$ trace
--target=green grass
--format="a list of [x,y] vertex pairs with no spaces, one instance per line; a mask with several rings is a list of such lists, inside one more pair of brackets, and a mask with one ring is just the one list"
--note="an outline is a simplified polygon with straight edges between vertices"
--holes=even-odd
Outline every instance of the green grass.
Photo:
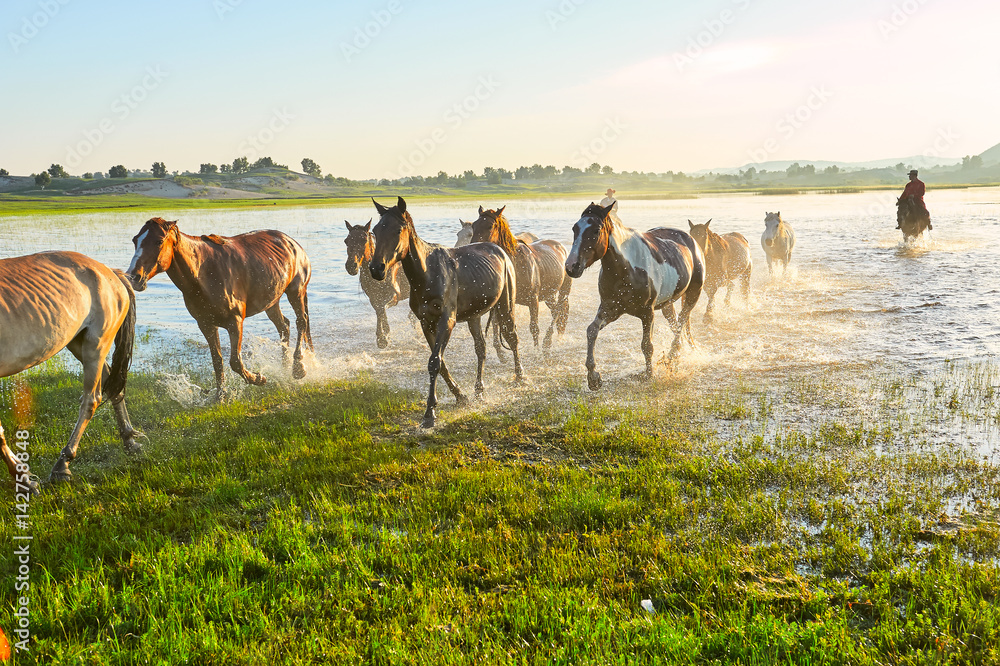
[[[754,433],[788,407],[796,392],[769,396],[743,382],[705,399],[705,406],[667,401],[647,410],[632,410],[592,400],[516,413],[443,413],[444,425],[429,433],[418,430],[421,397],[365,378],[289,390],[273,386],[246,391],[238,402],[191,409],[166,400],[156,378],[138,374],[129,381],[130,412],[149,438],[144,454],[132,460],[121,451],[110,410],[103,408],[83,440],[73,483],[48,487],[32,503],[32,653],[17,664],[511,663],[846,664],[1000,663],[1000,526],[998,467],[960,447],[875,449],[896,437],[890,422],[874,429],[847,417],[808,431],[785,427],[772,434],[716,435],[711,423],[737,423]],[[20,426],[30,427],[33,470],[44,476],[73,425],[80,391],[76,376],[53,364],[23,379],[31,386],[34,408],[15,419],[9,408],[15,380],[0,380],[7,437]],[[994,374],[977,366],[965,379],[951,369],[944,378],[964,405]],[[13,580],[11,505],[0,525],[0,581]],[[11,583],[0,584],[0,624],[7,628],[16,599]],[[970,497],[975,508],[947,515],[953,502]],[[903,391],[905,383],[887,391],[887,405]]]

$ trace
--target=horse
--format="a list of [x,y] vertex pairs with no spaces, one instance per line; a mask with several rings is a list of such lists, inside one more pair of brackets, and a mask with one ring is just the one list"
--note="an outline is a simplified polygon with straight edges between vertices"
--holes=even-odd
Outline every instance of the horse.
[[704,322],[711,322],[715,296],[720,287],[727,286],[725,302],[728,307],[736,280],[740,281],[742,295],[745,303],[749,303],[749,294],[752,265],[749,243],[743,235],[735,231],[721,236],[709,229],[710,220],[706,223],[697,225],[688,220],[691,235],[701,248],[705,258],[706,279],[704,289],[709,299],[704,318]]
[[383,349],[388,347],[390,330],[386,309],[395,305],[409,298],[410,288],[408,280],[397,264],[388,274],[386,280],[377,281],[372,278],[369,271],[369,264],[375,251],[375,239],[371,231],[371,219],[367,224],[352,226],[349,222],[345,221],[348,232],[345,242],[348,256],[345,268],[350,276],[359,275],[360,284],[376,314],[376,340],[378,348]]
[[222,237],[214,234],[197,237],[182,233],[175,222],[156,217],[147,221],[133,239],[135,252],[127,272],[135,291],[145,291],[149,279],[164,271],[181,292],[187,309],[197,323],[209,346],[216,380],[216,400],[222,400],[225,377],[218,328],[223,328],[230,334],[230,367],[250,385],[264,385],[267,379],[261,374],[248,371],[241,358],[243,326],[246,318],[264,311],[277,329],[280,340],[287,353],[290,336],[289,320],[282,315],[279,302],[282,295],[286,296],[296,316],[297,342],[294,355],[293,378],[304,378],[303,347],[313,350],[308,314],[307,287],[311,277],[311,266],[304,249],[294,240],[280,231],[268,230],[251,232],[232,237]]
[[[597,285],[601,301],[596,317],[587,329],[588,347],[586,363],[589,389],[596,392],[602,385],[601,375],[596,370],[594,351],[599,331],[625,314],[640,318],[643,326],[642,350],[645,356],[646,367],[640,378],[647,381],[652,375],[653,344],[651,338],[655,312],[658,308],[670,322],[675,334],[669,358],[675,358],[679,354],[682,332],[694,346],[690,325],[690,315],[700,296],[705,279],[705,259],[700,247],[689,234],[681,230],[661,227],[640,233],[617,222],[611,216],[613,204],[606,208],[591,202],[573,228],[574,241],[565,264],[566,272],[573,278],[580,278],[586,269],[598,261],[602,263]],[[675,317],[673,303],[683,298],[679,320]]]
[[[471,243],[473,234],[472,227],[473,223],[459,219],[462,228],[457,232],[457,239],[454,247],[461,247]],[[533,243],[539,240],[539,237],[530,232],[524,231],[515,235],[515,238],[526,243]]]
[[908,196],[897,200],[897,223],[904,236],[904,242],[918,238],[930,225],[930,214],[915,196]]
[[401,265],[410,285],[410,308],[419,320],[431,352],[428,364],[430,382],[426,409],[422,423],[423,428],[434,427],[436,420],[436,381],[439,373],[455,397],[459,407],[467,405],[468,401],[448,371],[443,355],[456,322],[466,322],[473,337],[478,366],[475,390],[478,397],[485,391],[482,379],[486,353],[486,343],[481,322],[482,315],[488,313],[499,322],[500,332],[513,354],[516,383],[523,383],[523,371],[518,352],[518,340],[513,313],[516,296],[515,270],[511,260],[502,249],[492,243],[475,243],[456,249],[427,243],[418,237],[404,199],[398,196],[397,204],[389,209],[372,199],[380,218],[373,230],[377,245],[369,267],[372,278],[382,281],[397,263]]
[[[11,376],[45,361],[66,347],[82,364],[84,390],[76,426],[51,471],[49,481],[68,480],[72,475],[67,464],[76,457],[80,440],[97,409],[106,399],[111,401],[124,448],[129,454],[142,448],[134,439],[142,434],[131,425],[126,407],[124,393],[133,351],[136,315],[134,292],[125,275],[81,254],[73,252],[44,252],[31,255],[0,260],[0,377]],[[0,453],[19,490],[38,492],[38,484],[30,478],[26,455],[15,456],[7,444],[0,425]],[[111,366],[105,361],[114,344]]]
[[767,212],[765,216],[765,229],[761,237],[761,242],[768,264],[769,273],[773,278],[774,270],[773,263],[779,261],[783,263],[783,272],[786,272],[796,240],[794,231],[789,224],[782,219],[780,211],[775,213]]
[[[554,328],[561,336],[565,331],[569,310],[569,295],[573,280],[565,273],[564,266],[567,256],[566,248],[556,240],[539,240],[529,243],[514,236],[504,215],[505,206],[497,210],[486,210],[480,205],[478,219],[472,223],[472,242],[492,242],[505,250],[514,263],[517,287],[517,304],[527,306],[530,314],[529,328],[534,344],[538,347],[540,329],[538,323],[539,301],[544,301],[552,314],[552,320],[545,336],[544,348],[551,347]],[[499,338],[495,337],[498,355],[500,355]]]

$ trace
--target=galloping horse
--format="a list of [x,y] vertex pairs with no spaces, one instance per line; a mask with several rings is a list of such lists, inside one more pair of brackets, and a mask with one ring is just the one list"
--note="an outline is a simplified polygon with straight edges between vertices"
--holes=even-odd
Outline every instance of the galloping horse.
[[[140,449],[134,438],[139,434],[130,423],[125,403],[124,392],[133,349],[135,319],[135,295],[125,276],[92,259],[74,252],[47,252],[0,260],[0,377],[11,376],[43,362],[66,347],[82,363],[84,392],[76,426],[50,473],[49,481],[71,478],[68,463],[76,457],[79,444],[86,427],[105,397],[112,402],[123,446],[128,453]],[[37,492],[37,484],[30,480],[27,464],[16,458],[7,444],[0,425],[0,453],[18,487]],[[113,342],[114,352],[110,368],[105,361]]]
[[353,226],[345,220],[349,235],[345,240],[348,256],[345,269],[352,276],[360,274],[360,284],[377,316],[376,333],[377,346],[381,349],[388,347],[390,330],[386,309],[395,305],[409,298],[410,288],[408,280],[398,264],[392,268],[383,281],[376,281],[370,276],[369,265],[375,250],[375,239],[370,230],[371,220],[366,224]]
[[442,357],[456,322],[467,322],[473,338],[478,362],[476,395],[484,392],[482,377],[486,354],[486,344],[480,317],[488,312],[499,321],[500,330],[514,356],[516,382],[523,381],[513,310],[516,297],[515,272],[512,261],[498,246],[488,243],[477,243],[458,248],[448,248],[424,242],[417,234],[403,198],[399,197],[396,205],[388,209],[372,199],[381,218],[373,230],[377,245],[369,268],[373,279],[382,280],[397,263],[401,264],[411,286],[410,307],[419,320],[431,351],[428,367],[430,385],[422,428],[434,427],[436,419],[436,381],[439,373],[455,396],[459,407],[469,402],[451,376]]
[[749,293],[752,264],[749,243],[743,235],[735,231],[721,236],[709,229],[710,220],[704,224],[697,225],[688,220],[691,235],[703,251],[705,258],[706,278],[704,289],[709,298],[704,318],[705,322],[711,322],[715,296],[720,287],[727,286],[725,302],[728,307],[736,279],[740,280],[744,302],[749,303]]
[[[682,332],[693,345],[690,327],[690,315],[700,296],[705,277],[705,261],[701,249],[689,234],[680,230],[662,227],[639,232],[617,223],[611,216],[613,205],[606,207],[591,203],[574,226],[574,241],[565,265],[567,273],[574,278],[581,277],[585,269],[600,260],[602,264],[597,286],[601,300],[597,315],[587,330],[588,340],[587,367],[589,389],[598,390],[602,383],[600,374],[595,369],[594,349],[599,331],[626,313],[639,318],[643,325],[642,349],[647,363],[642,379],[651,378],[653,347],[651,339],[655,310],[660,309],[671,324],[675,334],[670,356],[675,357],[679,353]],[[684,297],[679,320],[674,317],[673,302]]]
[[772,277],[774,272],[773,262],[781,261],[783,265],[783,272],[786,272],[796,240],[794,231],[789,224],[782,219],[780,211],[775,213],[767,212],[765,216],[765,229],[761,237],[761,244],[766,256],[768,264],[769,273]]
[[176,222],[154,217],[145,223],[133,240],[136,249],[127,273],[136,291],[144,291],[148,280],[163,271],[182,293],[185,304],[208,342],[216,378],[216,398],[222,398],[225,378],[218,328],[226,328],[231,342],[230,367],[250,385],[264,385],[266,378],[245,368],[241,356],[243,326],[245,318],[264,312],[274,324],[286,349],[290,338],[289,321],[282,315],[279,302],[282,295],[286,295],[296,315],[297,343],[294,355],[293,375],[297,380],[304,377],[303,344],[312,349],[306,290],[311,276],[310,262],[304,250],[296,241],[279,231],[257,231],[230,237],[211,235],[196,237],[180,232]]
[[[566,248],[559,241],[545,239],[529,243],[519,239],[514,236],[503,213],[505,207],[495,210],[485,210],[480,206],[478,219],[472,223],[472,242],[492,242],[503,248],[514,262],[517,287],[517,304],[528,306],[530,315],[529,329],[536,347],[538,346],[540,329],[538,323],[539,301],[545,302],[552,314],[552,319],[544,340],[544,347],[551,347],[553,331],[557,328],[560,335],[564,333],[569,312],[569,294],[573,281],[566,273],[564,267],[567,256]],[[499,339],[496,343],[499,351]]]
[[[459,219],[462,226],[457,233],[455,247],[461,247],[470,244],[472,241],[473,232],[472,227],[473,223]],[[515,238],[526,243],[533,243],[539,240],[538,236],[530,232],[525,231],[515,235]]]
[[930,226],[930,215],[919,203],[915,197],[909,196],[897,199],[897,222],[904,236],[904,242],[917,238]]

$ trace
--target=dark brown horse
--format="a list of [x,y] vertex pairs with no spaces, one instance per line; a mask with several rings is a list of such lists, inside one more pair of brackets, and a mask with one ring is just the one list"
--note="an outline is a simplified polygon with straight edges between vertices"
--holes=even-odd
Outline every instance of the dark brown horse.
[[930,227],[930,214],[915,196],[908,196],[897,200],[897,222],[904,236],[904,242],[919,237],[924,231]]
[[399,196],[396,206],[388,208],[372,200],[381,218],[373,230],[377,245],[370,266],[371,277],[381,281],[397,263],[401,264],[411,286],[410,307],[420,322],[431,351],[428,367],[431,382],[422,427],[433,427],[436,420],[436,382],[439,372],[461,407],[469,402],[450,375],[443,356],[456,322],[467,322],[473,338],[478,362],[476,395],[484,392],[482,377],[486,354],[486,343],[480,318],[486,313],[499,321],[500,330],[514,356],[516,382],[523,382],[523,373],[518,352],[518,342],[513,313],[516,294],[514,267],[509,257],[496,244],[477,243],[458,248],[447,248],[426,243],[418,237],[404,200]]
[[[71,475],[67,464],[75,458],[84,430],[105,398],[111,401],[125,451],[131,453],[141,448],[134,438],[141,434],[131,426],[126,408],[124,392],[134,345],[135,295],[125,275],[76,252],[46,252],[32,255],[0,260],[0,377],[11,376],[43,362],[66,347],[83,365],[83,394],[76,426],[50,473],[50,480],[68,479]],[[27,452],[14,454],[6,441],[0,425],[0,453],[16,483],[18,496],[37,491],[37,483],[30,478]],[[105,361],[113,343],[114,347],[111,366]]]
[[716,292],[723,286],[727,287],[725,302],[728,307],[735,282],[739,280],[744,302],[749,304],[749,294],[752,265],[749,243],[741,233],[733,232],[723,235],[717,234],[709,229],[710,220],[704,224],[697,225],[688,220],[690,233],[704,253],[706,274],[704,289],[709,299],[704,320],[711,323]]
[[[566,262],[566,271],[571,277],[580,278],[586,268],[600,260],[602,268],[597,282],[601,300],[597,315],[588,328],[588,350],[586,363],[589,389],[598,391],[602,382],[593,356],[599,331],[626,313],[639,318],[643,325],[642,349],[646,360],[646,368],[641,378],[651,378],[653,347],[651,338],[655,311],[659,308],[673,325],[675,336],[670,354],[672,359],[679,352],[682,332],[694,343],[690,328],[690,315],[699,298],[705,277],[703,252],[689,234],[680,230],[660,227],[641,233],[617,223],[610,215],[614,204],[606,208],[591,202],[574,227],[574,242]],[[674,317],[673,302],[684,298],[679,320]]]
[[385,280],[377,281],[372,278],[368,267],[375,251],[375,240],[371,230],[371,219],[367,224],[352,226],[349,222],[345,221],[349,233],[345,241],[348,256],[345,270],[352,276],[360,274],[360,284],[369,301],[376,313],[376,345],[381,349],[388,347],[390,330],[386,309],[395,305],[409,298],[410,289],[409,282],[398,263],[388,273]]
[[564,333],[569,312],[569,295],[573,280],[566,274],[564,266],[567,256],[566,248],[556,240],[539,240],[529,243],[514,236],[506,219],[503,214],[505,207],[495,210],[486,210],[480,205],[478,219],[472,223],[473,234],[471,242],[492,242],[504,249],[514,262],[517,286],[517,304],[527,306],[530,314],[529,328],[536,348],[539,343],[539,301],[545,302],[553,316],[544,340],[544,347],[551,347],[553,332],[557,328],[560,335]]
[[133,240],[136,250],[127,273],[136,291],[145,291],[147,280],[164,271],[182,293],[185,304],[208,342],[215,372],[217,399],[222,397],[225,378],[218,328],[224,328],[228,332],[231,344],[230,367],[249,384],[262,385],[266,382],[265,376],[246,370],[241,357],[243,325],[246,318],[264,312],[274,324],[286,349],[290,339],[289,321],[280,311],[280,299],[283,294],[287,297],[296,316],[297,342],[294,357],[293,376],[298,379],[304,378],[303,345],[312,349],[306,290],[311,276],[310,262],[304,250],[296,241],[279,231],[257,231],[230,237],[211,235],[196,237],[180,232],[175,221],[153,218],[145,223]]

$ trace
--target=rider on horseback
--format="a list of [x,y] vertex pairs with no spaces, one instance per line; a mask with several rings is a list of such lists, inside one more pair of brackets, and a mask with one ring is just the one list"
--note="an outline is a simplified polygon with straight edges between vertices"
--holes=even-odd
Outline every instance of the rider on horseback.
[[[897,206],[901,204],[909,197],[913,197],[919,205],[928,221],[927,229],[932,231],[933,227],[930,221],[930,217],[923,198],[926,190],[924,183],[918,179],[918,171],[914,169],[909,172],[910,181],[905,187],[903,192],[899,198]],[[901,229],[901,223],[898,223],[896,228]]]

